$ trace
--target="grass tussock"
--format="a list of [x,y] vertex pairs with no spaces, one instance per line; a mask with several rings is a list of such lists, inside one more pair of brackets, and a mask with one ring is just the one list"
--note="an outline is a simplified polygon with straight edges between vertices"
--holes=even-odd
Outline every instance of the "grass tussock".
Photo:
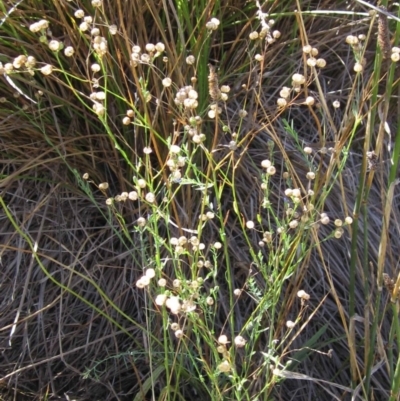
[[313,399],[397,400],[400,392],[399,256],[399,169],[400,140],[398,116],[400,37],[396,6],[374,10],[364,2],[298,1],[277,2],[239,1],[156,2],[109,0],[77,1],[25,1],[1,3],[0,74],[1,204],[0,279],[0,388],[3,399],[56,400],[304,400]]

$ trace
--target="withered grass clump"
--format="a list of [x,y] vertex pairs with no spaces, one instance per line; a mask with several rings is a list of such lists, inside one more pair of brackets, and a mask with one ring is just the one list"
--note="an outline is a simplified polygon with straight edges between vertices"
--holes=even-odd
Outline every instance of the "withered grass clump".
[[0,398],[36,400],[220,400],[397,399],[400,387],[399,274],[400,220],[398,168],[400,149],[397,115],[398,68],[400,31],[395,20],[372,14],[365,4],[342,2],[289,1],[285,2],[154,2],[110,0],[44,2],[29,0],[4,5],[0,46],[1,233],[0,250]]

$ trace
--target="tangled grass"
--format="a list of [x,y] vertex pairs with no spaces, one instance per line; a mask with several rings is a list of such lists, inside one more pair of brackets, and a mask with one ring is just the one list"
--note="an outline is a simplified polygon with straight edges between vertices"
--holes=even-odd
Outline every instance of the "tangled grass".
[[26,0],[4,4],[0,44],[1,134],[0,349],[0,388],[3,399],[156,400],[219,400],[398,399],[400,384],[399,341],[399,185],[398,67],[400,30],[396,19],[386,17],[399,12],[394,8],[371,13],[365,2],[324,1],[252,2],[235,1],[157,2],[111,0],[53,1]]

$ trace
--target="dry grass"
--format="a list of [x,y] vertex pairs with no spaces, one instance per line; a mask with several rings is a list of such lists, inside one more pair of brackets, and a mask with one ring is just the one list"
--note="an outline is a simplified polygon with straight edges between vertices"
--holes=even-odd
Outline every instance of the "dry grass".
[[[195,70],[184,62],[188,54],[196,54],[200,110],[204,111],[205,153],[199,153],[191,142],[187,145],[200,176],[204,181],[217,183],[208,193],[220,218],[205,226],[202,235],[208,239],[204,257],[219,263],[213,281],[205,281],[203,293],[210,293],[218,283],[218,302],[214,309],[210,337],[230,329],[251,338],[250,316],[256,316],[265,331],[258,337],[252,359],[240,351],[235,354],[237,371],[253,372],[245,386],[249,394],[261,394],[267,400],[348,399],[362,381],[368,366],[372,368],[370,399],[388,399],[399,349],[387,290],[378,298],[377,269],[382,231],[388,234],[384,271],[395,279],[399,270],[400,227],[399,186],[395,186],[388,228],[381,225],[392,167],[388,159],[388,135],[378,136],[380,121],[373,96],[376,82],[379,95],[384,95],[387,79],[398,92],[398,69],[376,76],[376,25],[369,17],[351,12],[367,10],[357,4],[348,9],[347,3],[301,1],[301,10],[326,10],[318,14],[296,14],[297,2],[270,2],[268,12],[276,14],[276,27],[283,36],[263,52],[263,62],[254,61],[254,54],[265,50],[254,48],[247,35],[258,27],[255,4],[236,1],[225,5],[213,1],[193,7],[195,18],[171,3],[104,1],[104,13],[98,18],[104,26],[116,22],[120,34],[107,37],[110,55],[103,62],[110,73],[109,91],[116,95],[109,100],[107,126],[90,110],[89,89],[93,89],[89,71],[87,36],[78,33],[71,11],[74,3],[32,1],[21,2],[4,24],[5,33],[0,43],[0,62],[7,62],[25,51],[42,62],[54,64],[54,56],[28,28],[33,21],[47,17],[54,37],[77,49],[74,58],[59,57],[65,69],[47,78],[37,72],[32,83],[26,73],[11,77],[32,100],[39,89],[44,93],[39,106],[22,96],[13,97],[15,91],[2,76],[0,88],[7,100],[0,109],[1,196],[8,210],[1,209],[0,274],[0,384],[4,399],[35,399],[130,400],[151,399],[150,382],[156,399],[167,399],[164,388],[174,389],[182,400],[211,399],[205,388],[214,382],[201,370],[205,383],[201,383],[195,357],[197,346],[203,350],[202,359],[211,371],[214,349],[205,337],[181,347],[179,340],[165,345],[165,317],[154,303],[154,294],[135,287],[145,268],[157,265],[152,256],[160,238],[180,237],[183,228],[195,230],[204,207],[200,191],[189,185],[181,185],[179,192],[168,177],[168,137],[177,143],[182,139],[170,133],[183,130],[187,116],[173,104],[175,89],[170,92],[159,83],[166,71],[178,88],[189,84]],[[314,186],[316,209],[334,219],[352,215],[363,179],[369,194],[360,211],[358,236],[350,227],[340,240],[332,238],[333,225],[293,232],[289,245],[278,255],[269,248],[260,251],[268,262],[262,268],[255,263],[261,233],[244,229],[243,222],[260,220],[260,227],[278,228],[269,211],[284,217],[288,202],[283,172],[289,172],[294,187],[307,189],[307,156],[300,150],[305,146],[334,148],[329,154],[313,153],[318,176]],[[138,218],[153,213],[150,204],[129,202],[106,206],[105,199],[135,188],[132,180],[138,160],[147,160],[145,177],[159,193],[157,203],[174,190],[178,191],[169,204],[170,222],[160,217],[149,236],[136,227]],[[306,58],[301,48],[308,42],[317,48],[328,65],[318,73],[319,85],[309,70],[310,83],[288,108],[277,109],[276,102],[283,86],[289,86],[292,74],[305,69]],[[230,136],[213,120],[207,119],[209,62],[218,65],[219,83],[232,88],[220,119],[239,137],[237,150],[229,150]],[[167,68],[157,59],[154,68],[128,65],[132,44],[155,43],[163,41],[169,60]],[[364,56],[368,60],[362,77],[354,78],[354,54],[345,39],[348,34],[369,36]],[[275,355],[283,363],[292,360],[283,382],[275,379],[264,356],[275,339],[280,341]],[[271,159],[278,172],[267,181],[271,210],[264,208],[260,164],[265,159]],[[160,247],[159,261],[163,263],[163,277],[176,278],[177,267],[168,250]],[[387,102],[393,143],[398,143],[397,97],[393,95]],[[367,173],[365,152],[378,146],[382,151],[376,171]],[[222,226],[226,237],[225,260],[217,259],[211,245],[219,240]],[[136,107],[136,124],[127,128],[121,122],[129,105]],[[223,27],[207,38],[206,21],[217,15]],[[306,95],[316,97],[319,108],[300,105]],[[178,268],[192,279],[191,256]],[[311,295],[307,305],[301,304],[295,293],[301,289]],[[241,300],[232,302],[232,288],[246,289]],[[375,317],[378,322],[376,342],[368,344]],[[298,329],[288,332],[285,322],[299,318]],[[163,366],[166,357],[179,373],[175,377]],[[354,285],[351,270],[352,243],[356,250]],[[160,102],[143,102],[148,90]],[[223,377],[221,388],[227,392],[232,383]],[[110,184],[106,193],[97,188],[102,181]],[[142,150],[146,145],[154,150],[147,159]],[[363,389],[356,389],[359,399],[367,399]],[[349,303],[350,293],[354,296],[354,314]],[[274,289],[273,282],[280,277],[282,285]],[[198,328],[192,323],[187,330],[194,334]],[[342,108],[331,107],[334,100],[339,100]],[[368,365],[368,354],[372,348],[373,362]],[[91,182],[80,179],[87,172]],[[248,116],[239,118],[242,107]]]

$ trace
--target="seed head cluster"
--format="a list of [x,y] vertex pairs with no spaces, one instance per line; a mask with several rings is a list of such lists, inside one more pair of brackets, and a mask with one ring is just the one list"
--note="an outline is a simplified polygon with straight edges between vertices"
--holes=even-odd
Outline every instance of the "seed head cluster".
[[198,94],[196,90],[191,86],[186,86],[180,89],[179,89],[174,100],[176,105],[183,105],[185,109],[192,110],[196,109],[198,106]]

